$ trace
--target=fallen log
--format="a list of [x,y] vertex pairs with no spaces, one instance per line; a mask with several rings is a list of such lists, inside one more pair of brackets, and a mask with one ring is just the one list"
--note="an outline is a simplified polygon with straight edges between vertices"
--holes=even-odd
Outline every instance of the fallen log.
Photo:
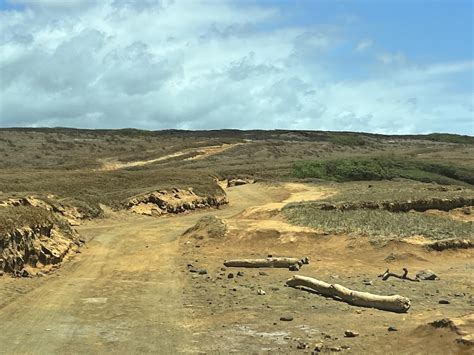
[[382,274],[378,275],[378,277],[382,278],[383,281],[386,281],[389,277],[393,277],[406,280],[415,282],[419,282],[420,280],[416,278],[414,279],[410,277],[407,276],[408,272],[407,268],[403,268],[404,273],[402,274],[404,275],[398,275],[389,271],[389,269],[388,269]]
[[226,267],[233,267],[256,268],[288,268],[296,264],[301,266],[301,265],[309,263],[309,258],[305,257],[301,259],[296,258],[280,257],[268,257],[270,258],[254,259],[239,259],[227,260],[223,262]]
[[296,275],[286,281],[286,284],[291,287],[297,287],[301,286],[313,290],[319,294],[341,300],[350,304],[357,306],[367,307],[400,313],[407,312],[411,305],[410,299],[399,295],[385,296],[377,295],[365,292],[355,291],[337,284],[331,284],[309,277]]

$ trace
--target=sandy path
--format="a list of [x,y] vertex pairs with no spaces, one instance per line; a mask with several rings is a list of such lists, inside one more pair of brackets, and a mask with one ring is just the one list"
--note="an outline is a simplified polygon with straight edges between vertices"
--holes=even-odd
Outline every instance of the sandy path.
[[24,295],[18,294],[16,299],[0,309],[0,353],[17,354],[104,353],[168,353],[196,351],[188,333],[182,298],[182,279],[178,266],[178,239],[180,234],[204,215],[212,214],[227,218],[251,206],[264,204],[281,199],[279,191],[255,184],[229,189],[230,207],[220,210],[209,210],[170,218],[152,218],[128,214],[118,214],[104,220],[91,222],[80,227],[80,233],[88,240],[87,248],[56,272],[42,279],[39,287]]
[[137,161],[125,162],[121,162],[115,159],[105,159],[101,161],[103,165],[99,170],[105,170],[109,171],[132,167],[142,166],[158,162],[163,161],[193,153],[198,154],[190,158],[184,160],[195,160],[204,159],[210,156],[217,154],[234,147],[244,143],[236,143],[234,144],[226,144],[213,146],[209,146],[197,148],[193,148],[187,149],[170,154],[160,157],[152,159]]

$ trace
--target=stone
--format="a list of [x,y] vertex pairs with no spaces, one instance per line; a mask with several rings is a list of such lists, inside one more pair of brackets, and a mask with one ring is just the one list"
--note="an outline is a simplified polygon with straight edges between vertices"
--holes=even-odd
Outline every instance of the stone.
[[299,271],[300,269],[300,268],[299,264],[293,264],[295,265],[290,265],[289,267],[289,271]]
[[24,268],[21,272],[21,276],[24,277],[29,277],[30,275],[30,273],[25,269]]
[[280,317],[280,321],[293,321],[294,317],[293,319],[293,316],[289,315],[285,315],[285,316]]
[[398,331],[398,329],[394,326],[389,326],[388,329],[388,331],[393,332],[394,331]]
[[350,338],[359,336],[359,333],[355,331],[351,330],[347,330],[344,332],[344,336],[347,337],[349,337]]
[[450,301],[445,299],[440,299],[438,303],[441,304],[450,304]]
[[325,345],[321,342],[319,343],[317,343],[315,344],[313,352],[316,352],[317,353],[322,351],[324,346]]
[[207,274],[209,272],[205,269],[202,269],[198,271],[198,274],[203,275]]
[[266,293],[264,290],[260,289],[258,289],[257,292],[258,295],[265,295]]
[[421,270],[416,274],[416,278],[420,279],[421,280],[436,280],[440,278],[432,271],[427,269],[428,270]]
[[228,279],[230,279],[234,278],[234,274],[233,273],[229,273],[227,276]]
[[238,273],[237,271],[237,276],[241,277],[244,276],[244,272],[240,271]]
[[297,345],[297,349],[306,349],[308,348],[308,344],[304,342],[300,341],[299,341]]
[[268,273],[264,272],[265,271],[260,271],[259,274],[261,276],[268,276]]

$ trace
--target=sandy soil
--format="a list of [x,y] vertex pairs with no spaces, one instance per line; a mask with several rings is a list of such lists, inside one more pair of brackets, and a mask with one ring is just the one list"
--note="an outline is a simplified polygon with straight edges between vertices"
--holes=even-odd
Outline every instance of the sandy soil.
[[[0,353],[17,354],[108,353],[245,352],[309,352],[321,341],[326,347],[353,353],[468,353],[469,349],[455,342],[459,335],[447,329],[432,329],[427,322],[447,317],[456,318],[472,312],[474,303],[472,295],[472,253],[468,251],[427,252],[422,247],[408,243],[389,243],[383,248],[371,246],[365,239],[326,235],[304,228],[289,226],[274,210],[282,207],[282,201],[319,198],[332,192],[313,187],[294,185],[271,186],[260,184],[228,188],[230,206],[217,210],[198,211],[180,216],[155,218],[126,213],[109,213],[106,219],[89,222],[77,229],[87,241],[86,247],[58,270],[41,278],[31,279],[0,278]],[[287,270],[275,269],[255,270],[223,269],[222,260],[234,257],[263,257],[269,254],[287,256],[309,256],[312,262],[297,273],[345,285],[352,288],[383,294],[397,293],[411,298],[413,306],[406,315],[355,307],[303,291],[284,287],[284,281],[295,274]],[[223,240],[187,240],[179,236],[204,215],[215,215],[226,220],[231,230]],[[395,279],[383,282],[375,276],[387,268],[396,271],[405,266],[412,272],[428,267],[439,274],[440,280],[415,283]],[[189,273],[187,263],[206,270],[207,274]],[[361,333],[357,338],[343,338],[346,328]],[[291,315],[294,321],[280,322],[280,316]],[[307,349],[297,350],[299,342],[309,345]],[[263,289],[267,295],[257,295],[257,289]],[[388,326],[395,326],[399,331],[389,332]],[[450,304],[438,304],[441,299],[449,300]],[[238,270],[244,272],[243,276],[236,276]]]
[[245,143],[235,143],[233,144],[227,144],[212,146],[208,146],[204,147],[187,149],[163,156],[157,158],[145,160],[126,162],[121,162],[114,158],[101,159],[102,166],[99,170],[117,170],[125,168],[133,167],[142,166],[162,161],[165,161],[174,158],[186,155],[191,153],[195,153],[197,155],[190,158],[184,160],[197,160],[206,158],[213,155],[218,154],[236,146],[240,145]]

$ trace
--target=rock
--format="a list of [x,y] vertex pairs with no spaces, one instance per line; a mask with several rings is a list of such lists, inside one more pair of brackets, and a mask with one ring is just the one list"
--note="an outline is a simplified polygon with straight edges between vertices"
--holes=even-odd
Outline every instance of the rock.
[[207,274],[209,272],[205,269],[202,269],[198,271],[198,274],[203,275]]
[[429,270],[421,270],[416,274],[416,278],[417,278],[421,280],[435,280],[439,279],[438,277],[433,271]]
[[4,275],[4,273],[1,269],[0,272],[0,277]]
[[297,349],[306,349],[308,348],[308,344],[304,342],[300,341],[299,341],[297,345]]
[[268,273],[264,272],[265,271],[260,271],[259,274],[261,276],[268,276]]
[[230,279],[234,278],[234,274],[233,273],[229,273],[227,276],[228,279]]
[[342,351],[341,347],[331,346],[326,348],[331,352],[338,352]]
[[394,326],[390,326],[388,327],[388,331],[394,332],[392,331],[398,331],[398,329]]
[[364,279],[363,282],[364,285],[369,285],[367,286],[372,285],[373,285],[373,281],[368,279]]
[[264,290],[260,289],[258,289],[257,292],[258,295],[265,295],[266,293]]
[[359,336],[359,333],[355,331],[350,330],[346,330],[344,333],[345,338],[346,337],[350,337],[350,338]]
[[240,271],[238,273],[237,271],[237,276],[241,277],[244,276],[244,272]]
[[324,346],[324,345],[321,341],[320,343],[316,343],[314,347],[314,350],[313,351],[317,353],[322,351]]
[[299,271],[300,269],[300,268],[299,264],[294,264],[289,266],[289,271]]
[[348,350],[352,348],[348,345],[342,345],[341,348],[345,350]]
[[440,299],[438,303],[441,304],[450,304],[450,301],[445,299]]
[[191,273],[198,273],[199,270],[193,267],[192,267],[187,270]]
[[293,319],[293,316],[289,315],[285,315],[285,316],[280,317],[280,321],[293,321],[294,317]]

